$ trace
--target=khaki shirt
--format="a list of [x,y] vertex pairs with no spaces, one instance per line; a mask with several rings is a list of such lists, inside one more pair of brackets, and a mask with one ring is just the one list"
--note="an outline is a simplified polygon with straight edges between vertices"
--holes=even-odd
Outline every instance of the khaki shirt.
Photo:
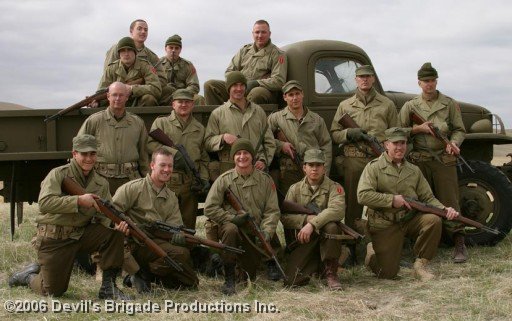
[[[304,107],[305,114],[301,120],[297,120],[291,111],[287,107],[279,111],[273,113],[268,117],[268,121],[271,132],[275,133],[278,129],[282,130],[288,141],[292,144],[299,155],[303,156],[304,152],[309,149],[319,149],[324,152],[326,159],[325,167],[327,177],[331,166],[332,156],[332,143],[330,135],[324,120],[316,113]],[[276,148],[276,152],[280,152],[284,143],[275,138]],[[287,154],[280,153],[279,155],[290,158]]]
[[334,117],[331,127],[331,132],[334,143],[339,144],[344,144],[348,142],[347,137],[347,129],[343,128],[338,122],[344,113],[348,113],[353,119],[362,129],[366,130],[368,134],[375,137],[381,142],[385,140],[384,131],[389,128],[399,126],[398,118],[396,106],[390,99],[380,94],[372,87],[372,92],[368,93],[371,95],[375,94],[374,98],[365,105],[356,94],[350,98],[341,102]]
[[[292,185],[288,191],[285,199],[299,204],[305,206],[312,202],[316,204],[321,211],[311,222],[317,233],[326,224],[330,222],[341,222],[345,215],[345,195],[342,186],[325,176],[322,182],[314,192],[306,177],[300,181]],[[291,229],[301,229],[307,222],[307,214],[283,214],[281,218],[284,228]]]
[[[195,164],[202,178],[206,180],[209,178],[208,169],[209,156],[204,147],[204,140],[205,130],[204,126],[191,115],[190,116],[189,123],[183,126],[173,110],[170,115],[156,118],[151,127],[150,132],[158,128],[162,130],[175,144],[182,144],[185,148],[191,159]],[[148,138],[148,149],[150,153],[163,146],[162,144],[150,137]]]
[[244,179],[235,169],[231,169],[219,176],[212,185],[205,202],[204,215],[219,225],[229,222],[237,213],[225,199],[225,192],[229,186],[234,194],[241,202],[245,210],[253,216],[256,224],[261,230],[266,232],[271,236],[275,233],[280,214],[277,197],[276,189],[271,177],[265,173],[255,169],[251,175]]
[[[415,111],[426,120],[432,122],[443,134],[447,135],[450,140],[460,146],[464,140],[466,131],[463,123],[459,106],[455,100],[438,92],[438,98],[430,103],[431,105],[420,95],[405,103],[400,112],[400,118],[401,126],[407,128],[412,128],[411,113]],[[429,134],[419,133],[412,136],[413,150],[418,151],[431,151],[437,154],[441,154],[445,150],[445,146],[444,142]]]
[[270,41],[264,48],[258,50],[254,44],[248,44],[242,47],[232,59],[225,73],[233,71],[241,71],[248,80],[258,80],[259,85],[271,91],[280,91],[286,81],[287,73],[287,63],[286,54],[282,51]]
[[404,159],[401,166],[394,165],[386,152],[379,157],[369,162],[363,171],[359,183],[357,191],[358,201],[361,205],[364,205],[385,216],[386,220],[397,221],[409,211],[405,208],[392,208],[393,195],[401,195],[411,197],[439,208],[444,208],[444,205],[439,202],[434,196],[429,186],[420,169],[416,166],[408,162]]
[[180,57],[174,64],[169,61],[166,57],[160,58],[160,63],[163,69],[166,76],[166,81],[165,86],[172,92],[178,89],[186,89],[195,94],[198,94],[200,90],[199,82],[196,70],[194,66],[191,62]]
[[137,163],[140,174],[143,176],[149,171],[148,163],[147,142],[148,138],[144,122],[140,117],[127,111],[124,117],[117,121],[108,108],[106,109],[91,115],[86,119],[79,130],[78,134],[89,134],[95,136],[98,142],[98,149],[97,153],[98,157],[97,163],[117,164],[130,163]]
[[[258,105],[247,100],[247,106],[244,113],[234,104],[229,101],[213,110],[211,114],[206,128],[205,141],[205,147],[208,152],[226,151],[229,155],[230,145],[224,143],[222,138],[223,134],[227,133],[244,138],[249,139],[255,148],[258,144],[262,132],[266,126],[267,122],[267,117],[265,111]],[[263,146],[257,151],[256,160],[264,160],[267,166],[271,164],[270,163],[276,150],[274,138],[268,126],[264,136]]]
[[[49,224],[62,226],[85,227],[91,222],[92,218],[97,217],[103,225],[108,226],[111,221],[101,213],[96,211],[94,207],[88,209],[78,206],[78,195],[65,195],[61,188],[62,182],[65,177],[70,177],[88,192],[97,195],[101,198],[111,200],[108,181],[92,170],[88,176],[84,177],[83,172],[73,158],[70,163],[53,169],[49,173],[42,182],[38,200],[39,213],[35,221],[40,224]],[[71,233],[70,238],[79,239],[83,233],[84,229],[76,229]]]
[[160,81],[155,70],[147,61],[137,58],[133,66],[127,71],[119,59],[110,64],[105,69],[99,84],[98,90],[104,89],[114,82],[118,81],[123,83],[127,83],[140,78],[144,78],[144,84],[138,85],[133,85],[132,93],[131,97],[140,97],[148,94],[154,96],[157,100],[161,94],[161,86]]
[[183,222],[178,204],[178,200],[174,193],[165,185],[162,189],[157,189],[153,184],[148,173],[146,177],[134,180],[120,186],[117,190],[113,198],[113,202],[118,209],[126,214],[138,225],[142,225],[149,224],[156,221],[161,221],[170,225],[178,226],[183,225]]

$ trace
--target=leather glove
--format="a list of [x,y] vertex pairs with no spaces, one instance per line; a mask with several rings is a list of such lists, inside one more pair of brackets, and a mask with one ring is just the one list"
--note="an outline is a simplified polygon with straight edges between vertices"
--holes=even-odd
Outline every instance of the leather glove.
[[242,226],[249,220],[250,216],[249,212],[244,214],[235,215],[231,220],[231,223],[235,224],[237,227],[241,227]]
[[361,128],[348,128],[347,131],[347,139],[351,141],[358,141],[363,140],[363,139],[367,132]]
[[177,151],[175,155],[174,156],[174,164],[173,166],[174,170],[185,171],[186,173],[187,169],[186,163],[183,156],[181,152]]
[[257,80],[251,80],[247,82],[246,91],[247,94],[253,89],[260,86],[260,85]]
[[186,240],[185,236],[181,233],[175,233],[172,238],[171,242],[173,245],[182,246],[186,246]]

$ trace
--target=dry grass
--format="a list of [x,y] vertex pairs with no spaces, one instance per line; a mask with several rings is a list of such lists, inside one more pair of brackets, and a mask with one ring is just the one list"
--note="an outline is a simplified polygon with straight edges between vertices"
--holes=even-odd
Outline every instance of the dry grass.
[[[196,291],[169,291],[159,288],[149,295],[137,297],[136,303],[154,302],[164,308],[164,300],[190,304],[197,301],[204,304],[218,302],[226,304],[245,303],[251,307],[251,313],[216,313],[204,314],[165,312],[149,314],[135,314],[134,319],[166,320],[171,317],[187,320],[203,319],[222,320],[242,319],[349,320],[510,320],[512,313],[512,281],[512,237],[508,236],[495,247],[470,248],[470,260],[467,264],[453,265],[450,260],[451,249],[441,249],[432,266],[438,276],[434,282],[424,283],[414,280],[411,269],[403,268],[399,280],[378,280],[362,266],[342,271],[340,276],[345,288],[343,292],[329,292],[320,280],[315,280],[308,286],[295,290],[284,289],[280,283],[269,282],[261,276],[246,288],[239,287],[239,291],[234,297],[224,297],[218,293],[222,280],[200,277],[200,289]],[[106,320],[124,318],[126,313],[90,313],[86,315],[73,313],[19,314],[8,314],[2,304],[7,300],[42,300],[50,304],[53,298],[41,298],[25,287],[11,289],[6,285],[9,275],[35,259],[36,255],[29,242],[35,229],[34,219],[38,206],[25,206],[25,222],[17,229],[14,242],[10,241],[8,221],[8,204],[0,204],[1,255],[0,264],[0,319],[27,320],[41,319],[52,320],[81,320],[85,317],[91,320]],[[76,271],[72,277],[69,290],[59,301],[65,303],[75,303],[81,300],[92,300],[103,307],[104,302],[96,299],[99,283],[89,276]],[[272,303],[279,309],[279,313],[254,313],[254,300],[267,304]],[[130,289],[124,289],[128,294],[137,295]]]

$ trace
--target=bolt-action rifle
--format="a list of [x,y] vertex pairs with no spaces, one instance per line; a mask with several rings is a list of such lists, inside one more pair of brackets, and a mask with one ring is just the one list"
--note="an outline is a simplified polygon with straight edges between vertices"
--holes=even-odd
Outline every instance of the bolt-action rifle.
[[[369,146],[375,156],[379,156],[386,151],[385,150],[385,149],[375,137],[367,134],[363,134],[363,139],[365,143]],[[361,128],[348,113],[344,113],[338,122],[344,129],[351,128]]]
[[[274,134],[275,138],[276,138],[282,142],[289,143],[291,142],[287,139],[287,138],[282,129],[278,128],[275,132]],[[297,151],[295,151],[295,155],[292,159],[296,165],[299,171],[302,172],[303,165],[303,161],[301,156],[299,155]]]

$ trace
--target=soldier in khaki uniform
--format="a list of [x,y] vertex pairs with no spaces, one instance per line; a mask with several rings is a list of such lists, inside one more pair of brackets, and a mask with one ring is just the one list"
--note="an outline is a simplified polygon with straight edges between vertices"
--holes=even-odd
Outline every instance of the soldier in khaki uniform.
[[[38,264],[32,264],[25,269],[14,274],[9,280],[9,286],[23,285],[28,286],[35,292],[42,295],[61,296],[67,291],[73,267],[75,257],[78,252],[89,252],[100,251],[102,258],[99,262],[99,266],[103,269],[103,279],[99,294],[99,299],[130,299],[117,288],[115,281],[123,262],[123,246],[124,234],[109,228],[110,220],[100,213],[95,198],[111,199],[108,183],[104,178],[96,174],[94,167],[96,160],[97,143],[95,137],[88,135],[78,135],[73,140],[72,159],[70,163],[53,169],[42,182],[38,201],[40,212],[36,219],[37,224],[37,234],[35,244],[38,254]],[[61,187],[62,182],[65,177],[69,177],[85,189],[87,193],[79,196],[65,195]]]
[[[375,79],[375,73],[372,66],[364,65],[357,68],[355,79],[358,87],[354,96],[341,102],[334,117],[331,127],[331,132],[334,143],[342,145],[342,155],[337,158],[335,163],[339,174],[343,177],[343,185],[346,191],[346,200],[347,206],[345,223],[353,229],[355,221],[361,218],[363,206],[357,203],[357,186],[362,172],[367,163],[375,156],[370,149],[363,141],[363,135],[367,134],[373,136],[381,142],[384,140],[384,131],[388,128],[398,125],[397,109],[391,100],[377,92],[373,86]],[[360,128],[343,128],[338,122],[344,113],[349,114]]]
[[148,171],[147,134],[144,122],[141,118],[136,115],[126,111],[125,105],[128,98],[129,90],[126,85],[120,82],[114,82],[109,87],[107,98],[110,104],[108,108],[92,115],[87,118],[79,130],[79,134],[88,134],[93,135],[99,140],[98,155],[98,161],[96,165],[96,171],[109,181],[111,191],[115,192],[119,186],[127,182],[132,179],[143,177]]
[[[172,177],[173,167],[173,158],[170,150],[159,148],[152,155],[151,166],[151,173],[145,177],[126,183],[118,189],[113,198],[114,203],[117,208],[128,215],[137,225],[142,227],[156,221],[160,221],[175,226],[179,226],[183,224],[176,196],[166,185]],[[167,240],[153,237],[148,233],[152,240],[158,245],[174,260],[184,269],[180,272],[167,264],[164,259],[159,257],[144,246],[137,243],[130,244],[132,254],[141,268],[132,276],[132,282],[139,293],[150,291],[150,284],[153,274],[166,287],[170,288],[189,287],[197,287],[199,281],[193,269],[189,250],[185,247],[186,243],[183,235],[179,233],[174,234],[172,240]]]
[[[104,71],[98,87],[99,90],[107,88],[112,83],[117,81],[126,83],[140,79],[143,79],[143,84],[136,84],[128,85],[130,89],[129,99],[127,103],[128,106],[157,106],[161,93],[161,83],[154,68],[149,62],[136,56],[136,48],[133,39],[129,37],[124,37],[118,43],[117,48],[120,58],[109,64]],[[94,102],[89,106],[96,107],[98,102]]]
[[160,105],[169,105],[171,102],[173,93],[178,89],[186,89],[193,93],[194,97],[194,103],[196,106],[205,105],[205,99],[199,94],[200,86],[196,70],[194,66],[191,62],[180,57],[182,46],[182,38],[178,35],[173,35],[166,40],[165,45],[166,56],[160,58],[160,64],[164,70],[166,77],[166,81],[164,85],[162,85],[162,94],[160,100]]
[[[457,102],[436,90],[438,74],[436,69],[432,67],[428,61],[418,70],[418,83],[422,90],[422,94],[405,103],[400,112],[401,125],[410,129],[413,149],[408,158],[420,168],[437,198],[442,202],[460,211],[458,183],[456,164],[456,155],[460,154],[460,147],[465,137],[465,129]],[[467,259],[467,251],[465,245],[465,236],[464,225],[458,222],[443,221],[443,228],[448,237],[452,238],[455,244],[453,259],[454,263],[464,263]],[[429,123],[435,126],[454,144],[455,149],[436,138],[429,128]],[[411,112],[419,114],[426,122],[420,125],[411,123]]]
[[442,227],[441,218],[433,214],[427,214],[408,212],[412,208],[403,197],[408,196],[435,207],[447,209],[447,219],[453,219],[459,215],[457,211],[450,207],[446,207],[435,198],[426,180],[418,167],[404,160],[407,144],[406,131],[397,127],[386,130],[385,152],[377,159],[371,161],[365,168],[359,182],[357,193],[359,202],[369,207],[368,222],[368,228],[373,242],[368,244],[365,263],[378,277],[388,279],[395,278],[398,272],[403,243],[405,237],[415,240],[413,248],[416,259],[414,266],[414,272],[416,277],[422,280],[431,280],[434,276],[427,268],[428,262],[435,256],[440,239]]
[[[278,99],[278,94],[286,80],[287,74],[287,62],[285,53],[272,43],[270,39],[271,34],[268,22],[264,20],[257,20],[254,25],[252,32],[254,43],[248,44],[242,47],[232,59],[226,71],[226,74],[232,71],[241,71],[248,80],[247,89],[246,91],[248,100],[252,101],[258,104],[266,104],[277,103]],[[228,87],[222,80],[208,80],[204,86],[206,103],[209,105],[220,105],[228,99],[227,91]]]
[[[182,144],[185,148],[191,159],[195,164],[203,181],[203,185],[199,188],[207,190],[209,184],[208,166],[209,158],[204,146],[205,127],[191,115],[194,106],[193,102],[194,94],[186,89],[179,89],[174,92],[173,97],[172,106],[173,110],[170,115],[156,118],[151,127],[151,131],[159,128],[177,144]],[[193,174],[185,168],[179,168],[175,166],[169,186],[179,199],[179,204],[184,224],[188,228],[195,229],[198,204],[197,193],[192,191],[194,180]],[[150,137],[148,143],[148,148],[150,152],[154,152],[158,148],[162,147],[162,144]],[[178,153],[175,149],[173,153]]]
[[278,181],[279,189],[283,194],[287,193],[289,187],[293,184],[301,180],[304,176],[303,170],[292,160],[297,154],[301,160],[306,149],[318,149],[322,150],[325,157],[325,164],[326,176],[328,176],[330,171],[332,155],[332,143],[330,135],[324,120],[316,113],[303,106],[303,101],[304,95],[302,86],[297,80],[290,80],[282,88],[284,100],[288,103],[284,109],[273,113],[268,117],[268,121],[271,132],[275,134],[281,130],[288,141],[287,143],[275,138],[276,147],[279,157],[280,176]]
[[329,179],[326,174],[326,158],[324,153],[317,149],[310,149],[305,152],[303,169],[306,175],[301,181],[292,185],[288,191],[286,199],[304,206],[313,203],[322,211],[316,215],[281,215],[281,221],[285,230],[285,235],[294,235],[294,240],[286,240],[291,250],[285,272],[288,280],[285,284],[295,286],[304,285],[308,283],[311,274],[319,271],[320,266],[324,266],[324,272],[329,288],[333,290],[342,290],[337,274],[338,266],[338,259],[341,254],[341,241],[327,237],[331,235],[341,235],[342,231],[338,223],[344,218],[345,207],[344,192],[341,185]]
[[[225,281],[222,291],[224,294],[231,295],[235,293],[235,266],[238,262],[240,268],[247,272],[250,278],[254,280],[261,258],[260,250],[255,247],[256,237],[247,230],[246,224],[250,215],[262,231],[268,241],[275,233],[280,214],[275,186],[270,176],[262,171],[256,170],[253,164],[253,160],[256,155],[253,145],[249,140],[241,138],[234,143],[231,152],[231,156],[235,163],[235,168],[224,173],[214,182],[205,202],[204,212],[207,217],[218,225],[219,235],[222,243],[228,245],[236,247],[241,246],[246,252],[239,256],[227,252],[223,253]],[[241,202],[247,212],[246,214],[238,214],[225,199],[225,192],[229,186],[233,193]]]

